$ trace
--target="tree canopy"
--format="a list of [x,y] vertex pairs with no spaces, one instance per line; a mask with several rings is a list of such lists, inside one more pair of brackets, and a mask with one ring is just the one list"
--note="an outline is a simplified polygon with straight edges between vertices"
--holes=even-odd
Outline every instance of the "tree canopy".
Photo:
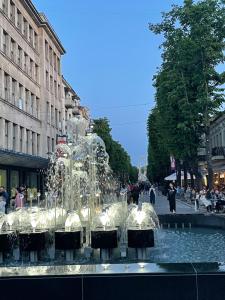
[[107,118],[100,118],[94,120],[94,126],[93,131],[99,135],[103,140],[105,144],[107,152],[109,156],[109,164],[112,170],[114,175],[118,178],[121,183],[137,182],[138,178],[138,169],[131,164],[130,156],[128,154],[119,142],[113,140],[111,133],[111,129]]

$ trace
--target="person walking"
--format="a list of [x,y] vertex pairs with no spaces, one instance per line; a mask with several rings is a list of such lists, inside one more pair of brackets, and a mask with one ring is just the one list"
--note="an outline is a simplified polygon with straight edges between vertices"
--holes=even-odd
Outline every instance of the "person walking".
[[10,205],[10,200],[9,195],[6,190],[4,186],[1,186],[0,189],[0,197],[1,195],[4,199],[5,205],[5,213],[7,213],[7,209]]
[[17,188],[16,191],[15,202],[15,206],[16,208],[20,208],[24,207],[24,195],[20,188]]
[[153,185],[152,185],[150,189],[149,189],[150,203],[154,205],[155,203],[156,195],[156,191]]
[[175,213],[176,213],[176,189],[173,184],[174,183],[170,183],[169,186],[167,193],[167,198],[169,202],[170,212]]

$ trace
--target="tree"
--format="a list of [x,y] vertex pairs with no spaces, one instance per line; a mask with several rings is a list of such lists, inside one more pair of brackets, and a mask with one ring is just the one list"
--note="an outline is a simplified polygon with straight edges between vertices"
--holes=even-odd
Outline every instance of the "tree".
[[[183,6],[174,6],[170,12],[163,14],[163,20],[160,24],[154,25],[150,25],[150,29],[157,34],[163,34],[164,38],[162,55],[163,61],[161,68],[155,79],[155,85],[157,90],[156,101],[161,115],[163,115],[162,111],[166,106],[168,111],[164,113],[164,120],[168,120],[166,133],[173,128],[173,133],[168,135],[168,148],[173,151],[178,159],[184,158],[187,162],[194,161],[195,166],[193,168],[196,172],[197,152],[197,148],[200,144],[201,137],[205,136],[206,155],[208,174],[208,184],[211,188],[213,184],[213,172],[211,158],[211,149],[209,133],[210,129],[210,122],[212,118],[219,110],[222,102],[224,102],[223,88],[220,87],[224,82],[224,73],[218,73],[217,66],[224,61],[225,15],[224,1],[214,0],[204,0],[196,2],[189,0],[185,0]],[[176,144],[177,140],[180,136],[180,143]],[[176,145],[174,148],[170,145]]]
[[93,131],[99,135],[103,140],[105,144],[107,153],[108,153],[109,157],[109,164],[112,170],[114,175],[118,178],[121,183],[133,182],[137,182],[138,178],[138,172],[136,168],[131,165],[131,161],[129,156],[128,154],[124,149],[119,142],[113,140],[112,136],[111,135],[111,129],[109,125],[109,122],[107,118],[100,118],[95,120],[94,121],[94,126]]

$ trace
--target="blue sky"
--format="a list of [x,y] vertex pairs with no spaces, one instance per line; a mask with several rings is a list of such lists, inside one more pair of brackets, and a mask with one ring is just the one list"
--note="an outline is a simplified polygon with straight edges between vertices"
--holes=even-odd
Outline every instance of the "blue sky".
[[32,0],[38,10],[44,12],[57,33],[67,52],[63,59],[62,66],[63,74],[81,98],[82,104],[88,106],[91,111],[92,118],[106,117],[110,120],[113,138],[121,143],[128,152],[131,157],[133,164],[138,165],[144,161],[147,153],[147,139],[146,122],[148,114],[154,103],[154,89],[152,85],[152,78],[161,62],[160,53],[158,47],[161,40],[159,36],[154,36],[148,29],[148,22],[159,22],[161,18],[161,12],[166,11],[174,4],[181,4],[183,0],[67,0],[63,2],[59,0]]

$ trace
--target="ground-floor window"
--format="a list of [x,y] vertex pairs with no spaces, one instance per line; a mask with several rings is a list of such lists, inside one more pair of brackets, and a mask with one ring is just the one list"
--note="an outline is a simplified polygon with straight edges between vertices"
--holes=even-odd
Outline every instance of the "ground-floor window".
[[7,188],[7,171],[3,169],[0,169],[0,186],[5,186],[3,187]]
[[16,190],[16,189],[19,185],[19,171],[15,170],[12,170],[10,173],[10,189],[12,197],[14,194],[15,196]]

